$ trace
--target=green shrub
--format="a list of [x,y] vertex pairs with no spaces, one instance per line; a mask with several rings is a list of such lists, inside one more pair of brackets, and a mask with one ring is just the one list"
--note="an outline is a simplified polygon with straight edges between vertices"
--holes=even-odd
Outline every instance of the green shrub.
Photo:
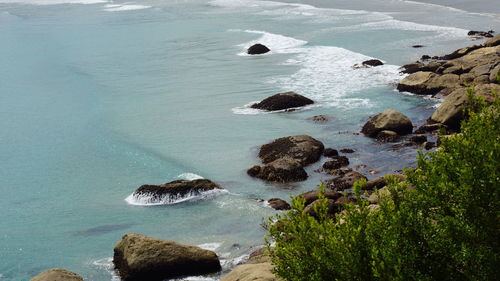
[[394,181],[389,184],[390,196],[381,197],[378,210],[370,210],[368,202],[359,195],[362,182],[355,185],[359,205],[350,204],[332,220],[327,214],[327,200],[323,198],[315,207],[317,219],[303,213],[304,201],[299,197],[292,199],[292,210],[270,219],[267,225],[269,235],[266,239],[270,256],[275,266],[275,274],[285,280],[297,281],[334,280],[497,280],[500,275],[500,199],[499,195],[500,131],[499,104],[498,100],[489,108],[479,101],[472,101],[468,120],[462,123],[462,133],[445,139],[437,151],[418,155],[417,168],[404,170],[408,180],[401,183]]

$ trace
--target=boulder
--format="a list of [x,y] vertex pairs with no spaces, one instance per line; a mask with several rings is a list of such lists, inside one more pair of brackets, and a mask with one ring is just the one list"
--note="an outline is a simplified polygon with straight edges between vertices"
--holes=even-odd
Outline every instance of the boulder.
[[489,39],[483,43],[483,46],[488,47],[492,47],[500,45],[500,34],[497,34],[497,35],[490,39]]
[[45,271],[39,274],[30,280],[31,281],[83,281],[84,279],[75,273],[72,272],[64,269],[58,268],[54,268]]
[[427,81],[425,86],[427,90],[427,93],[432,94],[436,94],[442,90],[446,88],[450,88],[459,87],[460,85],[460,76],[456,74],[445,74],[441,75],[438,75],[433,77]]
[[489,79],[490,83],[500,83],[499,76],[500,78],[500,63],[492,69],[489,75]]
[[282,157],[284,158],[279,158],[267,164],[262,167],[258,166],[253,167],[247,171],[247,174],[253,177],[256,177],[269,182],[276,182],[281,183],[302,181],[307,179],[308,176],[304,169],[302,164],[298,161],[292,158],[288,157]]
[[492,38],[493,36],[493,31],[469,31],[468,33],[468,37],[469,36],[483,37]]
[[151,198],[151,201],[162,201],[166,197],[183,197],[187,195],[197,195],[210,190],[222,189],[222,187],[208,179],[198,179],[194,180],[178,180],[163,184],[159,185],[143,185],[136,190],[133,195],[138,196],[145,195]]
[[[328,215],[333,216],[334,214],[339,213],[342,209],[342,204],[340,204],[336,203],[336,200],[328,199],[327,200]],[[316,217],[317,217],[314,209],[316,204],[317,204],[321,201],[317,200],[316,200],[304,208],[303,212],[311,216]]]
[[335,157],[339,155],[338,151],[334,149],[330,148],[325,148],[327,149],[324,149],[323,155],[326,157]]
[[247,53],[251,55],[262,54],[266,53],[270,51],[270,49],[264,45],[257,43],[248,48]]
[[355,151],[354,149],[346,148],[345,149],[341,149],[340,152],[342,153],[351,154],[349,153],[354,153]]
[[[460,125],[460,121],[465,117],[463,110],[465,105],[468,100],[467,90],[465,88],[461,88],[454,91],[444,99],[443,103],[438,107],[431,117],[430,120],[435,123],[440,123],[452,128],[458,128]],[[495,91],[500,92],[500,85],[496,84],[482,84],[474,86],[473,91],[474,95],[483,97],[487,102],[493,102],[493,96],[492,92]]]
[[259,153],[259,157],[263,163],[270,163],[280,158],[287,157],[297,160],[303,167],[319,160],[324,149],[323,143],[307,135],[297,135],[277,139],[272,142],[261,147]]
[[361,179],[365,179],[366,181],[366,177],[358,172],[354,171],[345,174],[341,176],[328,181],[327,183],[327,187],[332,189],[334,190],[341,191],[343,190],[352,188],[355,182]]
[[409,118],[404,115],[398,111],[391,109],[390,109],[378,114],[370,119],[362,128],[361,132],[367,136],[371,137],[375,137],[380,132],[386,130],[394,131],[400,135],[403,135],[411,133],[413,129],[413,126]]
[[446,60],[450,60],[454,59],[459,58],[469,53],[482,47],[481,45],[472,45],[474,46],[470,46],[459,49],[450,54],[445,55],[441,57],[439,57],[439,59]]
[[221,281],[257,281],[255,280],[264,281],[280,281],[273,273],[273,265],[269,262],[246,264],[240,265],[236,267],[229,273],[221,278]]
[[411,136],[409,139],[410,142],[414,143],[419,144],[423,143],[427,141],[427,137],[425,135],[421,134],[418,134]]
[[[305,206],[309,205],[310,204],[319,199],[320,190],[313,190],[313,191],[309,191],[301,194],[298,196],[301,196],[305,201]],[[325,198],[330,199],[334,201],[343,196],[341,193],[330,191],[325,191],[323,194]]]
[[258,103],[252,105],[251,107],[257,109],[272,111],[288,109],[293,108],[300,107],[315,103],[310,99],[305,97],[294,92],[283,92],[285,93],[280,93],[267,98]]
[[369,66],[374,67],[378,66],[383,65],[383,62],[379,60],[375,59],[370,59],[372,60],[367,60],[363,62],[362,63],[363,66]]
[[399,69],[401,69],[401,73],[411,74],[420,71],[422,71],[422,69],[425,65],[423,63],[419,62],[414,62],[416,63],[412,63],[404,65]]
[[349,161],[347,157],[343,156],[337,156],[333,158],[333,160],[326,162],[323,164],[323,168],[327,170],[331,170],[338,169],[342,167],[347,166],[349,165]]
[[421,145],[425,148],[423,149],[429,150],[435,147],[436,147],[436,143],[434,142],[425,142]]
[[390,130],[383,130],[378,133],[375,138],[380,142],[398,142],[401,138],[402,137],[395,132]]
[[276,210],[290,210],[291,208],[290,204],[283,200],[278,198],[272,198],[267,201],[270,207]]
[[415,131],[416,134],[423,134],[423,133],[436,131],[442,129],[440,128],[446,129],[446,126],[442,124],[438,123],[434,123],[436,124],[427,124],[423,125],[416,130]]
[[430,94],[434,94],[434,92],[429,92],[427,88],[426,83],[431,79],[438,75],[428,71],[419,71],[409,75],[402,80],[400,82],[397,87],[398,91],[403,92],[408,92],[418,94],[426,95]]
[[377,204],[379,203],[381,198],[383,197],[390,196],[391,194],[387,186],[384,186],[376,192],[373,193],[369,196],[368,201],[372,204]]
[[121,241],[117,243],[114,249],[113,262],[122,281],[138,281],[143,280],[156,281],[183,276],[195,276],[217,272],[221,270],[221,266],[218,257],[214,252],[202,249],[198,247],[180,244],[172,241],[154,238],[135,233],[129,233],[124,235]]
[[368,181],[363,185],[362,189],[365,190],[370,190],[379,189],[387,185],[387,178],[389,177],[393,177],[400,181],[406,180],[406,176],[405,176],[401,174],[386,174],[388,175],[381,176],[374,179]]

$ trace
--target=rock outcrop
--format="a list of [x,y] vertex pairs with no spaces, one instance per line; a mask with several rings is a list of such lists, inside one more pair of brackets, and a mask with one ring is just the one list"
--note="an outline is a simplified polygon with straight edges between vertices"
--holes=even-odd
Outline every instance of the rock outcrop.
[[[305,206],[306,206],[319,199],[320,190],[313,190],[300,194],[299,196],[303,198],[305,201]],[[323,194],[325,198],[335,201],[341,197],[342,197],[342,193],[335,192],[331,191],[325,191]]]
[[369,120],[362,128],[361,132],[367,136],[372,137],[376,137],[378,133],[382,131],[387,130],[395,132],[400,135],[403,135],[411,133],[413,129],[413,126],[409,118],[404,115],[398,111],[391,109],[390,109],[378,114]]
[[268,257],[261,262],[252,263],[254,262],[249,262],[245,264],[240,265],[236,267],[229,273],[221,278],[221,281],[280,281],[272,272],[273,270],[273,266]]
[[287,109],[305,106],[315,102],[310,99],[294,92],[283,92],[285,93],[280,93],[267,98],[258,103],[251,105],[252,108],[270,111],[274,111]]
[[286,156],[296,160],[302,165],[308,165],[319,160],[324,149],[323,143],[307,135],[297,135],[277,139],[270,143],[262,146],[259,152],[259,157],[263,163],[268,163],[280,158],[286,157]]
[[352,188],[355,182],[361,179],[365,179],[366,181],[366,177],[358,172],[354,171],[352,171],[333,179],[328,181],[326,184],[327,187],[333,190],[338,191],[343,191],[343,190]]
[[72,272],[64,269],[57,268],[53,268],[45,271],[39,274],[30,280],[31,281],[84,281],[84,279],[80,276],[75,273]]
[[264,45],[257,43],[248,48],[247,53],[251,55],[263,54],[269,52],[270,50],[269,48]]
[[214,252],[202,249],[198,247],[180,244],[172,241],[158,239],[135,233],[130,233],[123,236],[122,240],[115,245],[114,252],[113,263],[123,281],[138,281],[143,280],[156,281],[183,276],[194,276],[218,272],[222,269],[217,255]]
[[166,197],[173,197],[171,198],[182,197],[188,195],[197,195],[207,191],[219,189],[222,190],[222,187],[215,183],[207,179],[198,179],[194,180],[178,180],[163,184],[157,185],[143,185],[136,190],[133,195],[136,196],[149,196],[151,201],[162,201]]
[[290,204],[283,200],[278,198],[272,198],[267,201],[270,207],[276,210],[287,210],[291,209],[291,208]]

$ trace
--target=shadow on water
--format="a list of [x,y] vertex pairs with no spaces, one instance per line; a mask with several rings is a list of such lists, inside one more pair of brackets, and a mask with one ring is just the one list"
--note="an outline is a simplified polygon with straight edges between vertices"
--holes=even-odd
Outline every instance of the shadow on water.
[[111,232],[125,229],[129,228],[135,224],[128,223],[126,224],[116,224],[104,225],[91,228],[82,231],[74,232],[73,235],[78,236],[93,236],[100,235]]

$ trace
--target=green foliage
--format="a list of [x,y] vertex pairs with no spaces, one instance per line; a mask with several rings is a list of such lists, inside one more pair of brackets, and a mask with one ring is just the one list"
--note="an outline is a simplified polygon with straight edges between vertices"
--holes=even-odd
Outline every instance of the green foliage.
[[333,219],[329,218],[327,200],[323,197],[315,207],[316,219],[304,213],[304,200],[299,197],[293,198],[291,211],[271,219],[267,226],[270,235],[266,238],[269,253],[274,264],[276,275],[285,280],[297,281],[352,280],[496,280],[500,274],[500,195],[499,190],[500,164],[500,106],[497,98],[492,106],[486,107],[481,100],[471,99],[467,120],[462,123],[462,133],[444,139],[437,152],[419,153],[417,168],[404,170],[408,180],[398,183],[394,180],[389,184],[390,196],[381,196],[376,211],[361,197],[360,186],[364,183],[357,183],[354,189],[358,198],[359,205],[348,204],[342,212]]

